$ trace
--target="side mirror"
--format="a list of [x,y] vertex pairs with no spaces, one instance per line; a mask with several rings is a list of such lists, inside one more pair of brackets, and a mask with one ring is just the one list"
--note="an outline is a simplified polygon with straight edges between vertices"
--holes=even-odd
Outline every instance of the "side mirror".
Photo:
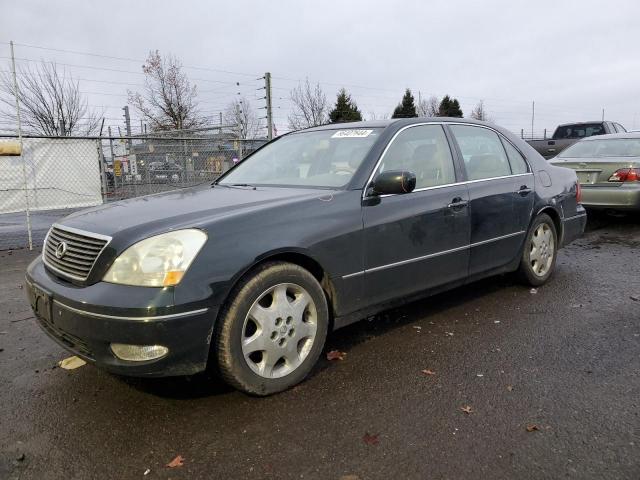
[[410,193],[415,189],[416,183],[416,177],[413,172],[402,170],[390,170],[381,172],[374,178],[371,191],[374,195],[399,194]]

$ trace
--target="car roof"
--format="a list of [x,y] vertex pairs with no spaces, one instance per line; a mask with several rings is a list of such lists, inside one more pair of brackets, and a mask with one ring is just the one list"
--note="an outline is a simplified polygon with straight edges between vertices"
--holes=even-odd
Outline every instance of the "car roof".
[[429,122],[465,123],[491,126],[493,128],[500,128],[495,125],[488,122],[480,121],[468,118],[450,117],[413,117],[409,118],[402,118],[378,120],[352,122],[344,123],[333,123],[297,131],[299,132],[345,129],[385,128],[393,124],[397,124],[408,125]]
[[595,124],[610,123],[617,123],[617,122],[598,120],[593,121],[570,122],[568,123],[558,125],[558,128],[573,125]]
[[624,133],[606,134],[600,135],[596,135],[584,138],[580,141],[592,141],[606,139],[640,139],[640,132],[628,132]]

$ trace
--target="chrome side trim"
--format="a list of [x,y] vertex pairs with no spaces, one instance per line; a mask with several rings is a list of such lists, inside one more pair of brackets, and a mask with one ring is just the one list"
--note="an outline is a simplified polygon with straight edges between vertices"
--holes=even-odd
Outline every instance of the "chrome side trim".
[[562,218],[563,223],[564,222],[574,220],[574,219],[582,217],[587,216],[587,213],[585,212],[569,217],[566,217]]
[[500,240],[509,238],[515,236],[521,235],[527,232],[523,230],[523,231],[516,232],[498,237],[478,242],[476,242],[470,245],[470,249],[471,248],[489,243]]
[[67,305],[59,301],[54,299],[53,303],[69,311],[82,315],[105,319],[118,320],[143,321],[160,320],[171,319],[195,315],[207,312],[210,308],[204,308],[186,312],[165,315],[145,316],[124,316],[110,315],[91,312],[75,308]]
[[[63,277],[84,282],[89,278],[98,260],[111,241],[112,237],[66,226],[61,225],[54,222],[48,231],[43,243],[42,260],[46,267]],[[47,244],[50,232],[54,227],[61,230],[81,235],[106,241],[106,243],[96,256],[93,264],[86,278],[80,277],[60,270],[54,266],[47,262],[45,254]]]
[[379,266],[345,275],[341,277],[343,280],[357,276],[394,267],[416,262],[464,250],[501,240],[524,234],[527,232],[525,230],[513,233],[463,246],[426,255]]

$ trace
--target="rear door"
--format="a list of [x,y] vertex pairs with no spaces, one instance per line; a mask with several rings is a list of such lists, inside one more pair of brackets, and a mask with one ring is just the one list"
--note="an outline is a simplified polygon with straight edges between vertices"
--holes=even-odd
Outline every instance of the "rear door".
[[379,303],[464,278],[467,274],[470,229],[467,186],[458,182],[450,148],[443,126],[438,124],[408,126],[396,135],[382,155],[374,175],[385,170],[409,170],[415,174],[417,179],[415,191],[407,194],[364,198],[363,203],[365,258],[365,292],[371,303]]
[[469,276],[508,264],[519,254],[526,228],[525,223],[527,206],[533,190],[533,176],[528,173],[514,177],[505,149],[498,134],[490,128],[476,125],[449,124],[454,137],[467,174],[467,183],[470,201],[469,209],[471,226]]

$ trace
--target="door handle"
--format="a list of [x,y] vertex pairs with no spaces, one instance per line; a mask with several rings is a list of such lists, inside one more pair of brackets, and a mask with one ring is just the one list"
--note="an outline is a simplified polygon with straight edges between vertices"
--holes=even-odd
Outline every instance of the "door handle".
[[520,195],[524,197],[525,196],[532,192],[532,189],[526,186],[527,185],[522,185],[518,191],[516,192]]
[[447,206],[450,209],[459,209],[467,206],[468,202],[459,197],[456,197]]

